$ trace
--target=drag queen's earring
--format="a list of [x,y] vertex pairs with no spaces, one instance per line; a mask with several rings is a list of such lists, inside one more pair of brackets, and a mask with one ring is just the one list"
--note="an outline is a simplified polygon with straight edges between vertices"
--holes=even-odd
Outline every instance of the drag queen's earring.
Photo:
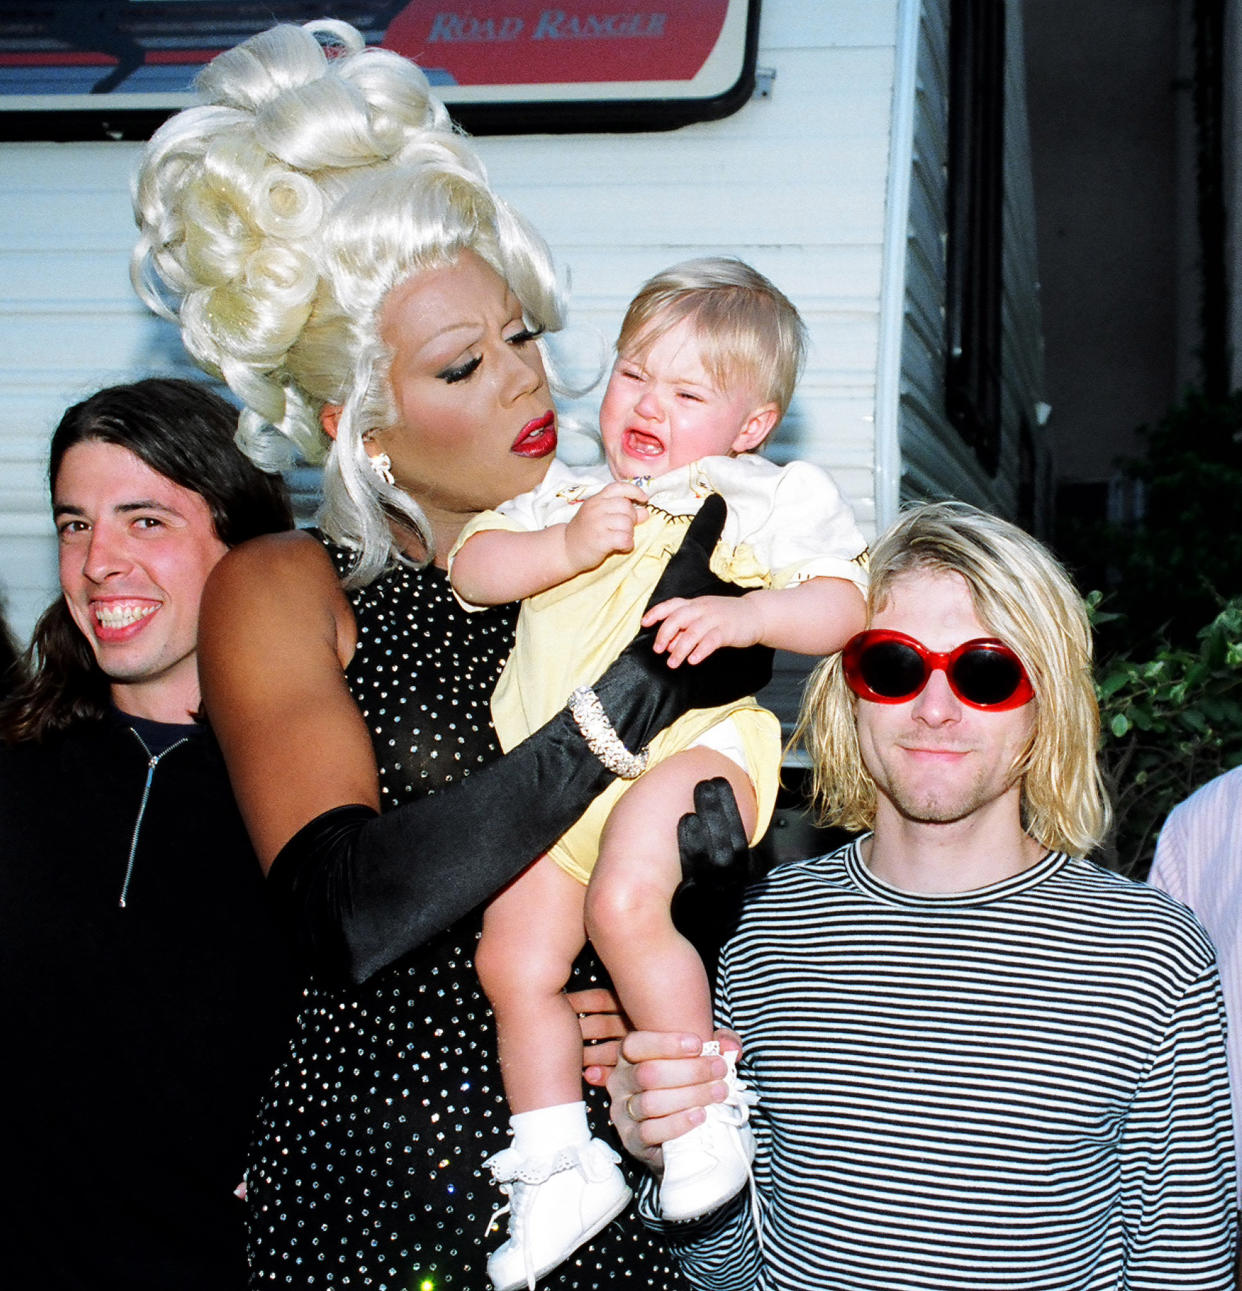
[[381,451],[373,455],[368,455],[368,461],[371,469],[380,480],[391,486],[395,485],[395,480],[391,468],[391,459],[386,452]]

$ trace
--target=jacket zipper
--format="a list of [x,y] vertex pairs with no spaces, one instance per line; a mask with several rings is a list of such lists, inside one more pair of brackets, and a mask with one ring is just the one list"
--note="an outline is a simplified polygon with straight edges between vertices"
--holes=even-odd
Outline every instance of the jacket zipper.
[[148,802],[155,769],[163,758],[175,749],[188,742],[188,737],[183,737],[156,755],[152,755],[149,749],[136,729],[129,727],[142,748],[147,757],[147,772],[140,803],[134,827],[126,869],[119,899],[119,908],[124,909],[127,905],[127,897],[135,861],[140,832]]

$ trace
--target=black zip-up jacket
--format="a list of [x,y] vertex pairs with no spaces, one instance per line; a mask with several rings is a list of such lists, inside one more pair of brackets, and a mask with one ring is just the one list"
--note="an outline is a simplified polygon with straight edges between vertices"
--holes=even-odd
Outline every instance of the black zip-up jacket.
[[260,1097],[292,1021],[297,994],[289,956],[268,913],[263,879],[233,801],[221,755],[207,730],[134,723],[116,713],[51,740],[0,748],[0,1127],[6,1199],[0,1229],[0,1268],[8,1285],[52,1291],[122,1287],[129,1291],[238,1291],[246,1285],[242,1204],[235,1198]]

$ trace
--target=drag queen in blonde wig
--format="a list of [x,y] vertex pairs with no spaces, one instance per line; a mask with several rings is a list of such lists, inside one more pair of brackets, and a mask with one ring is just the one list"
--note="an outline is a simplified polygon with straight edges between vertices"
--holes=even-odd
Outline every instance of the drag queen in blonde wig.
[[[714,707],[758,690],[771,663],[766,652],[721,651],[701,667],[669,670],[643,630],[594,685],[603,716],[588,734],[569,707],[500,758],[487,703],[512,642],[515,606],[468,614],[453,598],[441,562],[466,520],[541,481],[556,445],[556,411],[539,335],[562,324],[562,303],[546,245],[491,189],[474,147],[451,123],[417,67],[336,21],[272,29],[221,55],[198,76],[200,103],[171,118],[146,146],[134,184],[139,237],[131,272],[142,299],[178,325],[189,353],[240,401],[239,442],[259,462],[325,461],[320,529],[257,539],[231,550],[215,569],[203,596],[198,654],[204,703],[271,893],[308,961],[304,1008],[260,1113],[244,1186],[252,1286],[480,1289],[486,1285],[488,1190],[479,1166],[507,1142],[492,1030],[472,966],[481,906],[559,838],[616,774],[615,749],[637,750],[687,708]],[[609,1224],[543,1287],[681,1286],[666,1256],[632,1220]],[[660,598],[726,591],[706,567],[724,511],[704,507],[655,593]],[[716,793],[710,839],[741,833],[735,805]],[[507,1186],[515,1218],[524,1206],[518,1181]]]
[[[130,267],[135,288],[152,309],[179,324],[187,350],[205,370],[225,381],[242,403],[240,445],[259,463],[270,467],[288,460],[272,431],[282,434],[308,463],[324,462],[323,531],[358,554],[353,579],[368,583],[400,549],[393,544],[388,520],[395,519],[432,555],[425,519],[416,500],[368,469],[364,440],[393,419],[386,352],[376,330],[380,307],[393,287],[420,269],[451,263],[465,249],[479,255],[510,285],[535,330],[561,328],[564,305],[543,239],[489,187],[484,167],[471,143],[455,129],[420,68],[391,51],[365,46],[357,30],[339,21],[273,28],[220,56],[201,73],[195,86],[205,103],[174,116],[149,143],[136,179],[133,202],[141,233]],[[343,407],[335,444],[325,435],[320,414],[325,404]]]

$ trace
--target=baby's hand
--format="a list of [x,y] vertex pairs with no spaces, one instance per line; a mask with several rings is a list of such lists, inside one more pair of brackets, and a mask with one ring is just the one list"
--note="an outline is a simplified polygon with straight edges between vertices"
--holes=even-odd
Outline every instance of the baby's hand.
[[613,482],[583,502],[574,517],[566,526],[564,540],[569,565],[578,573],[596,568],[610,553],[633,551],[633,532],[636,524],[646,519],[646,496],[638,486],[622,482]]
[[675,598],[659,603],[647,611],[642,620],[643,628],[660,623],[653,645],[655,652],[667,652],[668,667],[677,667],[683,662],[700,663],[718,649],[725,647],[748,647],[758,644],[761,638],[761,619],[747,597],[698,596],[692,599]]

